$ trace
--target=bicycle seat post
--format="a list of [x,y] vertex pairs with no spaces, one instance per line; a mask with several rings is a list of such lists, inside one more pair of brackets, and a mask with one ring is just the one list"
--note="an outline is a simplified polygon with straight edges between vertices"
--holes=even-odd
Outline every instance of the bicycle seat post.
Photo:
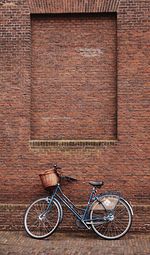
[[92,190],[91,194],[89,198],[88,204],[90,204],[90,203],[92,199],[95,195],[97,191],[96,187],[93,187]]
[[93,194],[94,196],[97,192],[97,188],[95,187],[94,186],[92,190]]

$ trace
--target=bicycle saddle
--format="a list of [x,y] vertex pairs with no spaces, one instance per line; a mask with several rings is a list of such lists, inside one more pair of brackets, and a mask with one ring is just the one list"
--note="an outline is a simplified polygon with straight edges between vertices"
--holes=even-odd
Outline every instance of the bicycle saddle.
[[97,188],[99,188],[104,184],[103,181],[90,181],[89,184]]

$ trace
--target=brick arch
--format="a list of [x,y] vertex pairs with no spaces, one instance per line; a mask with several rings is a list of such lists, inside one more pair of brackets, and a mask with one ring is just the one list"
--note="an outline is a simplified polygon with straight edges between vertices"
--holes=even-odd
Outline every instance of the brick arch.
[[30,13],[73,13],[92,12],[117,12],[120,0],[60,0],[62,1],[54,0],[28,0],[29,2]]

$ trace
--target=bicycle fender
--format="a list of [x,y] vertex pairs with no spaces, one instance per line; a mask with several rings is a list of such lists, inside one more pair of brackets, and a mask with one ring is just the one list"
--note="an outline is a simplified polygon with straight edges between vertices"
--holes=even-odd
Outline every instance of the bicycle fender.
[[133,209],[130,203],[122,197],[120,199],[124,201],[129,207],[131,211],[132,217],[134,215],[133,210]]

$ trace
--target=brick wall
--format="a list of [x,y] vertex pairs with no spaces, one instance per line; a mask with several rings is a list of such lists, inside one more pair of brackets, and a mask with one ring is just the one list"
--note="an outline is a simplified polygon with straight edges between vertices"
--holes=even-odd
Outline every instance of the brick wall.
[[[134,204],[136,215],[133,230],[149,230],[148,217],[150,196],[149,185],[150,176],[149,169],[149,110],[149,100],[150,92],[149,81],[148,48],[150,36],[149,31],[149,0],[91,1],[44,1],[40,0],[32,1],[15,0],[9,1],[3,0],[0,4],[1,25],[0,30],[0,74],[1,85],[0,118],[0,172],[1,202],[0,206],[3,218],[0,224],[3,228],[12,229],[20,228],[25,204],[45,194],[40,184],[38,175],[42,169],[46,169],[49,163],[57,162],[63,166],[64,175],[71,175],[81,180],[78,184],[64,187],[64,191],[78,204],[82,204],[87,197],[87,193],[89,189],[88,180],[95,179],[103,179],[105,183],[101,191],[109,189],[118,190]],[[73,32],[76,33],[75,26],[81,20],[89,22],[92,27],[90,34],[91,37],[96,24],[101,28],[101,22],[105,22],[104,26],[108,33],[104,33],[108,46],[110,50],[109,59],[105,59],[106,75],[104,76],[107,92],[104,98],[106,107],[100,109],[99,122],[104,111],[109,122],[102,121],[102,126],[97,126],[99,132],[87,125],[97,114],[94,109],[92,116],[86,124],[85,135],[80,129],[80,121],[77,129],[67,130],[60,129],[62,137],[59,137],[59,130],[50,134],[51,130],[47,124],[43,130],[44,121],[41,121],[41,116],[37,117],[36,108],[44,109],[42,103],[46,96],[50,100],[51,87],[48,87],[48,94],[40,92],[43,88],[35,81],[37,69],[40,78],[44,76],[47,68],[44,61],[43,76],[40,70],[41,66],[37,66],[36,53],[36,33],[44,31],[49,20],[54,26],[61,22],[66,25],[68,21],[66,13],[70,13],[69,17],[75,17],[74,13],[78,13],[74,19]],[[96,93],[96,85],[101,73],[96,72],[96,80],[92,88],[93,97],[98,103],[100,94]],[[45,48],[43,44],[47,47],[46,36],[52,43],[52,39],[47,32],[43,37],[39,54]],[[21,217],[14,216],[14,223],[9,222],[10,215],[16,215],[17,211]],[[62,14],[61,19],[57,20],[55,13]],[[37,98],[36,83],[39,87],[39,99]],[[145,221],[141,222],[141,216],[145,211]],[[48,139],[47,143],[39,142],[44,138]],[[81,85],[76,74],[77,86]],[[62,109],[60,104],[58,111],[58,117]],[[59,141],[50,142],[50,139],[59,139]],[[66,107],[67,95],[65,101],[61,103]],[[62,138],[70,141],[61,143]],[[92,110],[87,108],[88,103],[87,97],[85,109]],[[69,94],[73,97],[71,86]],[[58,85],[62,79],[56,76],[56,80],[60,79]],[[95,58],[94,63],[94,69],[97,63]],[[48,108],[48,119],[51,113]],[[54,67],[51,63],[49,71]],[[86,61],[85,68],[90,64]],[[107,37],[110,30],[112,35]],[[81,67],[82,72],[81,81],[84,73]],[[48,81],[52,76],[48,74]],[[110,78],[110,85],[106,82]],[[73,89],[78,88],[73,84]],[[34,139],[39,140],[34,144]],[[94,100],[90,103],[94,106]],[[109,99],[111,92],[113,96]],[[78,40],[79,45],[82,40]],[[110,68],[107,67],[110,62]],[[42,26],[40,31],[40,23]]]

